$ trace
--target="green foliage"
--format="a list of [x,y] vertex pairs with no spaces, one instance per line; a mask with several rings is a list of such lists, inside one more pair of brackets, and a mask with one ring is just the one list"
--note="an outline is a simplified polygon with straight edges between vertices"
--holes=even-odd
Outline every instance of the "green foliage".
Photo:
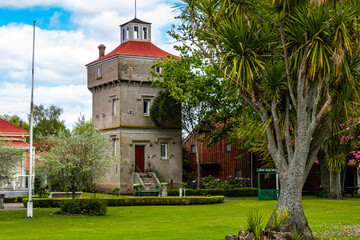
[[270,222],[270,228],[275,231],[280,231],[280,228],[285,222],[288,219],[289,215],[287,208],[286,210],[285,208],[282,212],[277,210],[275,216],[274,214]]
[[101,216],[106,215],[107,210],[107,206],[104,200],[94,199],[90,199],[89,201],[81,202],[80,207],[82,213],[92,216]]
[[261,234],[264,229],[265,225],[265,221],[266,221],[264,213],[261,210],[257,209],[246,213],[247,229],[255,235],[255,239],[257,240],[261,239]]
[[57,136],[59,132],[63,131],[64,132],[69,133],[69,129],[68,131],[65,126],[65,122],[60,120],[60,116],[63,112],[63,109],[58,107],[54,105],[49,106],[51,107],[46,108],[42,105],[34,105],[34,110],[33,114],[34,120],[34,129],[33,127],[34,134],[34,138],[35,140],[43,138],[49,136]]
[[111,190],[113,191],[111,192],[116,193],[117,197],[119,196],[120,188],[118,187],[116,187]]
[[84,186],[90,186],[104,175],[114,160],[113,151],[113,145],[108,137],[101,134],[102,133],[91,128],[83,132],[74,132],[69,135],[61,131],[57,136],[52,136],[48,138],[53,147],[46,153],[46,163],[42,167],[43,171],[47,173],[48,179],[51,185],[51,189],[64,189],[67,185],[68,187],[67,191],[71,191],[74,192]]
[[16,201],[16,197],[8,197],[4,198],[4,203],[15,203]]
[[245,178],[228,176],[225,180],[217,179],[211,175],[209,175],[201,180],[202,186],[202,188],[209,189],[231,189],[240,188],[244,187],[245,188],[250,186],[250,179]]
[[181,128],[181,104],[178,102],[172,97],[170,95],[169,91],[161,91],[155,99],[150,109],[150,116],[151,118],[158,127],[165,128]]
[[9,180],[15,174],[14,170],[18,167],[20,166],[21,162],[24,158],[24,150],[19,148],[11,147],[11,141],[7,141],[7,147],[5,147],[5,143],[1,138],[1,134],[0,136],[0,185],[5,182]]
[[298,230],[296,226],[295,225],[292,233],[292,235],[291,240],[299,240],[303,239],[302,235]]
[[79,203],[78,201],[74,202],[70,201],[64,201],[59,203],[60,207],[60,210],[62,214],[76,214],[81,213],[80,206],[79,208]]
[[[188,205],[211,204],[222,203],[224,200],[224,196],[193,196],[189,197],[130,197],[108,198],[95,198],[102,201],[109,207],[114,206],[125,206],[158,205]],[[62,202],[71,202],[71,199],[57,198],[33,198],[32,200],[35,208],[55,208],[60,207]],[[90,204],[94,198],[81,198],[77,200],[81,206],[85,204]],[[23,205],[26,206],[28,199],[23,197]]]

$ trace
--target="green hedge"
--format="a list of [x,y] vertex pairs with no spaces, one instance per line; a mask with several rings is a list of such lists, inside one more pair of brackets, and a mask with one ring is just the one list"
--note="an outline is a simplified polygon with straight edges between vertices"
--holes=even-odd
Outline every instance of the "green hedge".
[[[258,189],[256,188],[238,188],[234,189],[201,189],[197,190],[191,189],[186,189],[186,196],[199,195],[206,195],[204,196],[213,195],[221,195],[230,197],[251,196],[258,196]],[[169,189],[168,191],[168,195],[171,196],[179,196],[179,190],[177,189]]]
[[15,203],[16,201],[16,197],[5,197],[4,199],[4,203]]
[[[192,196],[194,197],[181,197],[183,198],[175,197],[130,197],[122,198],[104,199],[98,198],[105,202],[109,206],[126,206],[149,205],[186,205],[209,204],[222,203],[224,200],[224,196],[209,196],[211,197],[197,196],[198,197]],[[33,208],[56,208],[60,206],[59,204],[64,201],[71,201],[71,199],[65,198],[33,198]],[[85,203],[92,200],[91,198],[79,198],[80,203]],[[23,205],[26,206],[28,199],[23,197]]]

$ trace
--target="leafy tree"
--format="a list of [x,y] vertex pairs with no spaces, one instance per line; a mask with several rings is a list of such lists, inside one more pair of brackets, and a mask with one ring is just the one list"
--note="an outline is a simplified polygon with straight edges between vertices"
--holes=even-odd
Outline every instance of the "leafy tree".
[[241,99],[258,114],[264,127],[269,151],[279,173],[281,188],[280,197],[267,227],[278,211],[283,212],[286,208],[290,214],[281,230],[291,231],[295,226],[306,239],[314,239],[306,219],[302,205],[302,188],[316,156],[322,144],[334,134],[328,127],[338,98],[336,91],[345,87],[353,90],[355,102],[359,97],[359,69],[350,66],[359,55],[360,30],[359,26],[360,0],[328,1],[311,1],[307,0],[293,1],[276,0],[272,1],[195,0],[183,0],[179,7],[182,24],[172,34],[177,40],[189,43],[199,50],[206,62],[219,69],[233,91],[232,95]]
[[44,156],[46,160],[42,166],[44,171],[47,172],[48,180],[52,186],[52,188],[56,186],[60,188],[68,187],[72,192],[73,201],[75,201],[75,192],[85,186],[89,186],[99,180],[106,172],[110,165],[114,161],[113,152],[113,145],[108,137],[103,135],[99,131],[92,129],[87,129],[86,122],[78,123],[77,128],[86,129],[86,131],[79,132],[75,131],[69,135],[63,132],[59,132],[57,136],[52,136],[48,137],[52,147]]
[[169,91],[167,90],[165,91],[161,91],[155,99],[150,109],[150,114],[151,118],[158,127],[165,128],[181,128],[181,104],[171,97]]
[[18,148],[12,147],[11,148],[11,143],[10,141],[8,142],[6,147],[5,148],[5,143],[4,141],[0,139],[0,184],[2,184],[9,179],[11,179],[12,175],[16,172],[14,172],[20,165],[20,164],[24,157],[24,150]]
[[[152,67],[162,67],[163,69],[162,74],[154,74],[155,80],[153,81],[154,85],[161,86],[168,90],[168,98],[173,98],[181,107],[181,125],[183,130],[194,140],[197,171],[197,189],[200,189],[201,183],[200,162],[198,148],[198,142],[206,122],[211,113],[211,107],[216,105],[217,99],[214,93],[221,92],[220,85],[217,72],[211,67],[206,66],[197,51],[186,46],[177,48],[182,52],[182,58],[177,60],[170,58],[164,60],[157,63]],[[165,101],[163,105],[165,107]]]
[[51,107],[46,108],[42,105],[34,105],[34,130],[33,128],[34,134],[34,138],[35,140],[43,138],[52,135],[57,135],[59,131],[63,131],[70,132],[66,129],[64,121],[60,121],[60,116],[63,112],[63,109],[58,107],[54,105],[49,106]]

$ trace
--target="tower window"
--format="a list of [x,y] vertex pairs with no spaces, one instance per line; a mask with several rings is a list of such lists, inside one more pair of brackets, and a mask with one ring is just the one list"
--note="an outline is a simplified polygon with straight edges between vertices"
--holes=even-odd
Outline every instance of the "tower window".
[[143,39],[146,40],[148,39],[148,27],[143,27]]
[[147,115],[150,113],[150,100],[148,99],[144,99],[143,102],[143,113]]
[[115,116],[116,116],[116,115],[117,101],[116,103],[117,100],[116,99],[112,99],[112,115]]
[[125,41],[125,28],[122,28],[122,41]]
[[161,159],[165,159],[169,158],[167,157],[168,153],[168,144],[166,143],[161,143]]
[[129,39],[129,27],[126,27],[126,39]]
[[134,26],[134,39],[139,39],[139,26]]
[[100,66],[97,68],[97,77],[98,79],[102,77],[102,70]]
[[117,150],[117,140],[115,139],[113,139],[113,142],[114,146],[113,144],[114,148],[114,156],[118,155],[116,154]]

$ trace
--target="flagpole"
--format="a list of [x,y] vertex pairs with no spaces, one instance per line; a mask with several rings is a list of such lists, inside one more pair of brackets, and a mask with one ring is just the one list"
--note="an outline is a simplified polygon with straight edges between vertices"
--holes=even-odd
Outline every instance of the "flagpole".
[[33,215],[33,209],[32,196],[33,172],[32,174],[33,168],[33,99],[34,79],[34,62],[35,42],[35,24],[36,22],[34,20],[33,25],[33,43],[32,64],[32,80],[31,93],[30,114],[30,146],[29,167],[29,177],[28,181],[29,195],[29,199],[27,205],[27,217],[32,219]]

